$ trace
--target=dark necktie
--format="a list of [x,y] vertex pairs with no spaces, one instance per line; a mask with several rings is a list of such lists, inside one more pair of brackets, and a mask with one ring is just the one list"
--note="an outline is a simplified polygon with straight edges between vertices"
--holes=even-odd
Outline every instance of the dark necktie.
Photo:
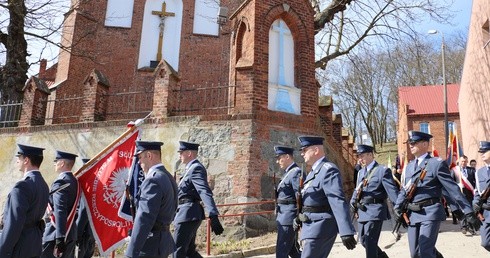
[[417,171],[418,165],[418,159],[415,160],[414,173]]

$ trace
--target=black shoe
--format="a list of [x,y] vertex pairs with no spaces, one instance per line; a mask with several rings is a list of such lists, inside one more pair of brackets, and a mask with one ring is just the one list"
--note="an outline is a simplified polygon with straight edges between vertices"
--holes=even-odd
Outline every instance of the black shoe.
[[436,252],[436,258],[444,258],[444,257],[437,249]]
[[385,253],[387,252],[378,252],[378,258],[389,258],[389,256]]

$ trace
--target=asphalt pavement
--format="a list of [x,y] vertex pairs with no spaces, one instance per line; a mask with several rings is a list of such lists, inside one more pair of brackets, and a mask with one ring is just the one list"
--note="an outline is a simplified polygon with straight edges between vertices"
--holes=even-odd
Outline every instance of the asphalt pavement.
[[[490,253],[485,250],[480,244],[481,240],[479,232],[475,235],[468,234],[462,234],[459,224],[455,225],[451,223],[453,219],[449,218],[442,223],[436,246],[437,249],[442,253],[445,258],[490,257]],[[399,241],[395,241],[395,237],[391,233],[393,226],[392,221],[385,221],[379,244],[380,248],[384,250],[388,255],[389,257],[404,258],[410,258],[408,242],[405,229],[401,229],[402,234]],[[364,249],[359,243],[354,250],[347,250],[342,243],[340,237],[337,237],[329,257],[340,258],[358,258],[365,257]],[[275,257],[275,254],[262,254],[264,255],[252,256],[249,257],[264,258],[270,258]]]

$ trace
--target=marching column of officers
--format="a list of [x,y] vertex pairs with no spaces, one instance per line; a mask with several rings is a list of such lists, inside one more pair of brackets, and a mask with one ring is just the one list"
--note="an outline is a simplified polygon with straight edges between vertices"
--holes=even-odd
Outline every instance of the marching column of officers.
[[[57,150],[53,168],[59,175],[49,189],[39,170],[43,160],[43,148],[18,144],[17,166],[24,177],[13,188],[8,195],[0,225],[0,258],[75,257],[75,245],[79,246],[77,257],[92,257],[95,245],[94,237],[88,224],[87,208],[83,202],[79,203],[81,190],[77,180],[71,171],[75,163],[77,155]],[[162,142],[136,141],[136,150],[134,155],[138,157],[140,165],[145,174],[145,178],[135,199],[136,211],[132,232],[126,252],[126,257],[167,257],[172,254],[175,258],[186,257],[202,257],[196,250],[195,239],[198,228],[205,217],[202,201],[210,219],[212,231],[219,236],[224,230],[218,218],[219,214],[207,181],[207,171],[197,159],[199,144],[180,141],[179,153],[181,162],[186,165],[185,172],[178,185],[173,176],[169,173],[161,162],[161,150]],[[173,221],[175,229],[173,237],[170,231],[170,225]],[[83,159],[84,164],[89,160]]]
[[[359,243],[365,248],[366,258],[389,257],[378,245],[383,220],[391,219],[387,199],[393,203],[395,220],[407,228],[410,256],[427,258],[444,257],[435,248],[441,222],[447,218],[441,200],[443,196],[447,200],[455,214],[464,222],[463,226],[474,231],[480,230],[482,246],[490,252],[490,160],[490,142],[480,141],[479,151],[485,165],[476,172],[476,184],[473,202],[467,200],[454,180],[446,162],[429,154],[429,143],[432,135],[416,131],[410,131],[408,142],[411,152],[416,158],[408,163],[404,177],[405,184],[399,189],[389,168],[377,163],[374,158],[374,147],[366,145],[358,145],[358,154],[363,167],[358,171],[355,189],[348,206],[342,188],[339,169],[332,163],[327,160],[323,151],[323,138],[310,136],[300,137],[301,153],[305,163],[311,168],[303,184],[304,171],[299,170],[292,160],[293,149],[286,146],[275,146],[277,162],[285,174],[277,189],[277,223],[278,231],[276,257],[328,257],[338,233],[346,249],[355,249],[353,218],[357,218]],[[295,238],[299,228],[302,251],[297,247]],[[294,195],[299,196],[296,202],[292,201]],[[288,228],[292,224],[293,231]]]
[[[428,151],[431,134],[410,130],[408,143],[411,153],[416,157],[407,166],[403,185],[399,191],[390,169],[376,162],[372,145],[358,145],[358,155],[364,167],[358,172],[355,190],[350,201],[346,201],[340,170],[325,155],[322,136],[299,136],[300,151],[306,165],[310,169],[308,173],[294,162],[294,149],[287,146],[275,146],[276,161],[284,173],[276,189],[276,211],[277,233],[276,257],[328,257],[337,235],[341,238],[343,245],[350,250],[356,247],[355,230],[351,216],[357,218],[359,243],[365,248],[366,258],[389,257],[378,246],[383,221],[390,219],[387,198],[393,203],[395,220],[407,227],[407,232],[411,257],[443,257],[435,248],[441,222],[446,218],[441,200],[443,196],[451,203],[456,215],[465,220],[465,226],[481,233],[481,245],[490,253],[490,142],[480,141],[479,151],[485,165],[475,173],[476,186],[472,205],[465,197],[452,177],[446,161],[430,156]],[[1,221],[0,246],[0,257],[30,258],[35,257],[74,257],[75,244],[79,246],[77,257],[92,257],[94,248],[94,239],[87,222],[87,211],[82,201],[79,205],[80,187],[71,171],[77,155],[61,151],[56,151],[55,170],[59,175],[49,189],[39,170],[43,157],[43,148],[18,144],[17,165],[24,177],[13,188],[8,196]],[[213,195],[208,184],[206,170],[197,158],[199,144],[179,141],[179,159],[185,166],[185,171],[178,184],[161,162],[161,150],[162,142],[136,141],[136,153],[145,178],[135,199],[136,211],[133,227],[125,257],[202,257],[196,250],[195,240],[197,231],[205,216],[205,209],[210,219],[212,231],[218,236],[223,232]],[[172,222],[175,228],[173,237],[169,230]]]

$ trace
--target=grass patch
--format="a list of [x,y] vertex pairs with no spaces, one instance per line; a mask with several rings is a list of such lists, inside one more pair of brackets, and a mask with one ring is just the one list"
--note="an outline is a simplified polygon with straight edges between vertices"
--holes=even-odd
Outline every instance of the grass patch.
[[220,242],[214,242],[212,243],[212,247],[211,249],[213,254],[227,254],[234,251],[239,251],[247,249],[250,249],[251,244],[251,240],[249,239],[246,239],[237,241],[233,240],[229,240]]

